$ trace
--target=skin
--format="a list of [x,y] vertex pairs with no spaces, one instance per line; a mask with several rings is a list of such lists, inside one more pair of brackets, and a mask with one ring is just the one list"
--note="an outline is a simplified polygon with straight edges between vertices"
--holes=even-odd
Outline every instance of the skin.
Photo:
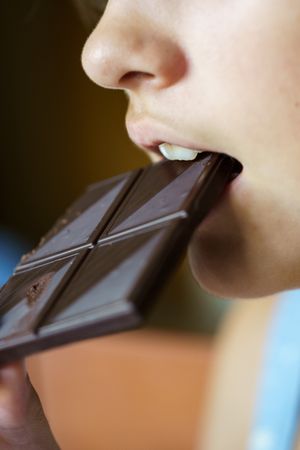
[[52,434],[43,411],[40,401],[30,382],[26,372],[25,365],[21,362],[17,362],[1,367],[0,374],[0,450],[58,450],[59,448]]
[[129,100],[126,122],[131,136],[135,141],[140,140],[146,123],[149,128],[163,127],[168,130],[176,130],[176,138],[191,142],[199,149],[204,148],[226,153],[236,158],[243,164],[244,170],[203,225],[197,230],[190,252],[191,267],[196,278],[205,289],[225,298],[257,297],[300,286],[300,207],[298,195],[300,187],[299,167],[300,159],[300,70],[299,59],[300,29],[299,25],[300,3],[294,0],[248,0],[244,1],[200,0],[110,0],[104,15],[86,43],[82,56],[83,66],[89,77],[101,87],[125,90]]
[[[145,135],[166,134],[175,136],[171,143],[187,142],[197,148],[227,153],[240,161],[244,168],[242,173],[230,186],[209,216],[197,230],[189,250],[192,271],[200,284],[206,289],[220,296],[235,298],[260,297],[300,286],[300,205],[299,201],[300,183],[300,70],[299,57],[300,35],[300,3],[295,0],[171,0],[110,0],[105,13],[86,43],[82,57],[84,70],[93,81],[101,87],[124,90],[128,98],[127,125],[130,137],[142,148]],[[260,366],[260,346],[264,339],[273,304],[271,300],[267,308],[265,302],[253,303],[253,314],[244,308],[233,315],[221,334],[216,352],[216,368],[214,372],[204,437],[206,450],[246,448],[254,390],[254,383],[241,405],[237,401],[245,394],[244,373],[255,383]],[[11,383],[4,376],[6,369],[2,369],[0,381],[0,434],[10,449],[28,448],[57,448],[44,419],[39,423],[36,415],[28,412],[41,408],[19,364],[8,369],[12,375]],[[21,448],[18,431],[21,426],[31,444]],[[224,425],[224,417],[228,419],[227,403],[232,406],[232,423]],[[228,366],[234,366],[236,376],[228,375]],[[32,441],[48,437],[40,447]],[[236,397],[226,399],[225,392],[236,392]],[[245,363],[245,348],[248,356]]]

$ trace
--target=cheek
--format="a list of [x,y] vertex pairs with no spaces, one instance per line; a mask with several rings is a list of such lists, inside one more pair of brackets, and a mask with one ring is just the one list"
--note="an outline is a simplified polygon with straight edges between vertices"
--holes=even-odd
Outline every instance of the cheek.
[[258,42],[255,46],[250,48],[242,64],[238,67],[231,69],[232,78],[229,83],[228,95],[224,98],[227,108],[231,108],[237,131],[237,136],[242,138],[241,144],[245,144],[245,137],[260,147],[272,144],[282,150],[282,144],[286,147],[288,143],[293,144],[295,136],[299,143],[300,132],[299,121],[300,87],[299,56],[292,51],[291,47],[285,48],[276,47],[276,42],[269,46],[264,42]]
[[[203,108],[206,112],[205,119],[209,116],[211,129],[225,144],[225,148],[244,163],[246,173],[251,179],[246,189],[241,191],[228,203],[223,204],[211,219],[196,234],[190,250],[190,258],[196,278],[207,289],[222,296],[256,296],[291,287],[298,279],[291,280],[291,273],[299,263],[296,248],[300,251],[299,237],[291,223],[300,223],[299,216],[293,214],[299,202],[293,193],[300,192],[297,173],[300,161],[299,143],[300,139],[300,66],[299,62],[300,28],[291,14],[287,15],[286,3],[279,1],[283,14],[275,13],[269,0],[263,4],[253,0],[252,14],[239,16],[240,20],[227,20],[204,40],[204,58],[197,66],[197,75],[192,83],[199,83],[197,102],[199,117],[203,117]],[[294,157],[294,166],[289,160]],[[286,181],[293,178],[294,182]]]
[[[295,135],[299,141],[300,69],[299,58],[300,38],[300,27],[290,23],[288,19],[270,19],[265,10],[257,6],[252,8],[252,17],[241,13],[231,17],[225,16],[223,26],[213,28],[214,32],[207,31],[207,37],[201,42],[201,36],[195,36],[195,41],[201,43],[199,48],[193,48],[193,60],[198,62],[193,84],[197,83],[198,109],[201,118],[202,115],[203,99],[207,114],[214,118],[214,123],[226,138],[229,136],[229,143],[236,146],[245,145],[245,138],[263,144],[275,142],[279,143]],[[269,14],[273,10],[269,3]]]

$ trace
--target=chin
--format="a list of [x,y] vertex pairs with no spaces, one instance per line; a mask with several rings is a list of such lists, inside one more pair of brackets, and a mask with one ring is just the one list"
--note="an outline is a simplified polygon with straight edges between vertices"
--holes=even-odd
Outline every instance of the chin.
[[221,258],[218,250],[218,255],[215,254],[212,249],[209,252],[207,245],[203,246],[194,240],[192,244],[190,245],[188,253],[189,264],[193,275],[198,284],[206,291],[221,298],[233,299],[238,298],[249,297],[249,285],[248,281],[233,269],[229,270],[233,263],[228,261],[228,257]]
[[195,235],[189,248],[188,254],[190,266],[194,277],[201,287],[208,292],[222,298],[233,299],[246,299],[264,297],[291,288],[288,283],[283,283],[282,273],[278,274],[278,270],[269,262],[249,256],[249,250],[243,241],[237,234],[225,235],[205,233],[200,232]]
[[[283,215],[274,208],[270,208],[270,200],[266,200],[264,196],[251,190],[251,186],[239,177],[231,184],[230,188],[195,231],[188,251],[190,266],[193,274],[198,283],[207,291],[219,297],[232,299],[253,298],[263,297],[291,289],[300,288],[300,263],[299,259],[300,249],[300,239],[297,240],[298,227],[291,236],[292,225],[286,223],[285,219],[278,221]],[[271,199],[273,205],[278,204]]]

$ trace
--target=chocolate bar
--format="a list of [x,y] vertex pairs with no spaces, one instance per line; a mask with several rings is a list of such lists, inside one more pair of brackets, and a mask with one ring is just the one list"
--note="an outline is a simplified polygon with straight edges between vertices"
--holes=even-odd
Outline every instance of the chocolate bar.
[[224,190],[236,167],[235,161],[224,155],[206,153],[199,155],[196,161],[164,161],[91,185],[86,191],[66,212],[40,242],[36,249],[22,258],[13,275],[0,292],[0,362],[6,362],[49,348],[88,338],[135,328],[143,323],[148,309],[155,299],[157,293],[182,257],[195,228],[205,216]]

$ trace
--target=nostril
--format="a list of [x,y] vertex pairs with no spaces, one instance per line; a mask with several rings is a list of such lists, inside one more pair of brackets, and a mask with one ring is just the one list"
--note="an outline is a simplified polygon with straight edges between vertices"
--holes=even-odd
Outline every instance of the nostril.
[[184,76],[187,70],[187,61],[184,53],[171,36],[165,36],[164,32],[153,34],[152,27],[145,27],[143,22],[132,25],[129,19],[121,21],[119,16],[114,15],[114,9],[108,7],[107,12],[92,33],[85,45],[82,55],[83,67],[90,78],[97,84],[106,88],[117,89],[140,89],[144,86],[148,89],[160,90],[171,86]]
[[156,77],[152,74],[147,72],[137,71],[129,71],[120,78],[119,83],[122,86],[129,87],[129,85],[131,85],[144,81],[148,81]]

